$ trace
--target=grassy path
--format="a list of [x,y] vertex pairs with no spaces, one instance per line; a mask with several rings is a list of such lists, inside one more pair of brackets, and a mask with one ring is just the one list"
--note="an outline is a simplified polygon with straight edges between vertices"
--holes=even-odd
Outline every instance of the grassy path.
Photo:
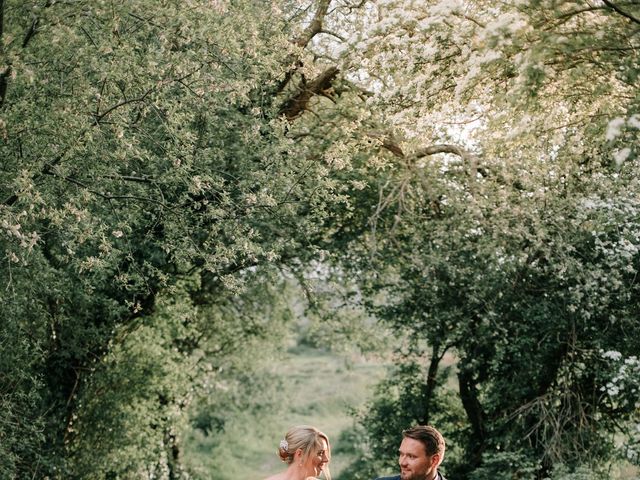
[[[217,480],[260,480],[284,468],[276,455],[277,444],[289,427],[298,424],[311,424],[324,431],[330,438],[333,447],[337,446],[340,434],[353,426],[353,420],[349,413],[350,409],[359,407],[372,393],[372,388],[384,374],[384,366],[379,363],[365,360],[361,358],[346,357],[313,349],[297,348],[291,352],[279,369],[283,372],[283,383],[282,400],[277,412],[245,412],[231,421],[220,443],[216,445],[208,445],[204,439],[196,452],[192,452],[203,466],[197,478]],[[331,463],[331,471],[334,480],[340,480],[340,471],[352,460],[336,448]]]

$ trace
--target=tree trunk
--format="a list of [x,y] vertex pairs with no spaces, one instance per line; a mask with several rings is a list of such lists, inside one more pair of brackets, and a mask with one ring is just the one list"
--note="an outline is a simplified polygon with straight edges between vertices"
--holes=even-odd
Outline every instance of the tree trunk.
[[437,344],[433,347],[426,380],[425,403],[422,418],[419,419],[419,423],[423,425],[429,425],[431,406],[437,384],[436,383],[439,366],[439,364],[444,354],[440,352],[439,346]]
[[469,464],[472,470],[476,468],[482,463],[482,454],[486,447],[485,443],[486,439],[485,416],[481,405],[479,401],[476,385],[473,375],[468,369],[461,365],[458,374],[460,397],[469,422],[471,427],[471,436],[467,450],[467,456]]

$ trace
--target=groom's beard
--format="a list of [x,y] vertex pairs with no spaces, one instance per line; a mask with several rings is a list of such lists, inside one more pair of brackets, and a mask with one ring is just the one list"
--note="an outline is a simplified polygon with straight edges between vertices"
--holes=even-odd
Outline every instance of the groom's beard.
[[412,473],[414,472],[410,472],[402,473],[401,471],[401,480],[426,480],[428,475],[424,474],[423,475]]
[[413,472],[401,472],[400,476],[402,480],[435,480],[438,476],[436,471],[432,472],[428,472],[423,474],[417,474]]

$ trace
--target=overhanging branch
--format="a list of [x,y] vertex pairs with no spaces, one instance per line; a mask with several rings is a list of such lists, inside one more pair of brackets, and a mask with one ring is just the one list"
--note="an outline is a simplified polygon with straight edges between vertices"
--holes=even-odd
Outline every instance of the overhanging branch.
[[413,160],[441,153],[446,153],[455,155],[461,158],[468,169],[470,178],[472,182],[476,179],[478,171],[478,159],[476,155],[465,149],[459,146],[450,144],[436,144],[417,150],[413,155],[407,156],[396,142],[388,136],[384,136],[378,132],[371,132],[367,135],[373,138],[380,139],[381,147],[389,151],[396,157],[409,160]]
[[300,36],[293,40],[294,44],[302,48],[305,48],[315,35],[321,32],[324,19],[327,13],[331,0],[319,0],[316,11],[312,20],[308,27],[304,30]]
[[[292,39],[291,42],[302,49],[304,49],[315,36],[322,31],[323,23],[328,11],[331,0],[320,0],[313,18],[305,30],[297,37]],[[302,65],[299,59],[292,55],[288,59],[288,63],[293,64],[287,71],[284,78],[279,84],[276,91],[279,93],[283,91],[290,81],[293,75]]]
[[279,112],[285,115],[287,119],[291,121],[300,115],[307,107],[310,100],[313,95],[324,94],[329,90],[333,81],[339,73],[338,67],[329,67],[312,81],[303,85],[299,92],[284,103]]
[[608,0],[603,0],[603,2],[606,6],[610,8],[619,14],[630,20],[635,23],[640,24],[640,19],[627,12],[619,7],[619,6]]
[[415,158],[421,158],[439,153],[448,153],[456,155],[463,159],[463,160],[469,169],[469,174],[472,180],[476,178],[478,167],[477,157],[472,153],[461,147],[449,144],[437,144],[418,150],[414,155]]

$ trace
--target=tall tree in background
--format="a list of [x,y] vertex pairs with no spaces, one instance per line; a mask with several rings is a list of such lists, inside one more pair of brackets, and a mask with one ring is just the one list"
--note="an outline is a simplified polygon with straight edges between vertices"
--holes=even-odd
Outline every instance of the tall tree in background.
[[[315,257],[326,216],[353,186],[340,180],[323,152],[347,126],[339,113],[314,132],[314,120],[296,130],[295,125],[319,94],[327,94],[338,70],[306,51],[328,15],[329,1],[308,2],[142,1],[4,1],[0,3],[0,89],[1,223],[3,307],[0,317],[1,366],[0,475],[4,478],[178,478],[180,474],[179,428],[197,385],[210,382],[218,364],[233,364],[234,353],[260,339],[268,341],[282,314],[270,316],[265,305],[261,321],[255,304],[269,292],[269,278],[262,268]],[[317,118],[340,108],[327,98]],[[334,2],[334,16],[351,6],[346,2]],[[239,294],[245,287],[254,292],[252,300]],[[349,92],[344,87],[340,95],[349,104]]]
[[[392,152],[401,162],[380,187],[380,207],[374,215],[376,260],[364,283],[386,301],[372,305],[373,311],[410,338],[396,376],[381,392],[363,418],[364,430],[369,432],[367,458],[353,467],[352,478],[368,478],[382,458],[390,466],[390,418],[440,422],[454,445],[465,449],[449,457],[447,469],[460,478],[543,478],[587,468],[590,476],[609,475],[610,460],[623,457],[637,464],[638,340],[632,333],[638,326],[639,219],[637,149],[638,119],[638,8],[631,2],[527,2],[378,2],[379,23],[371,26],[372,36],[364,40],[365,67],[382,86],[372,103],[383,108],[398,133]],[[458,402],[443,404],[437,367],[448,350],[457,355]],[[459,157],[433,158],[436,149],[424,147],[426,140]],[[449,144],[456,139],[465,143],[467,150]]]

